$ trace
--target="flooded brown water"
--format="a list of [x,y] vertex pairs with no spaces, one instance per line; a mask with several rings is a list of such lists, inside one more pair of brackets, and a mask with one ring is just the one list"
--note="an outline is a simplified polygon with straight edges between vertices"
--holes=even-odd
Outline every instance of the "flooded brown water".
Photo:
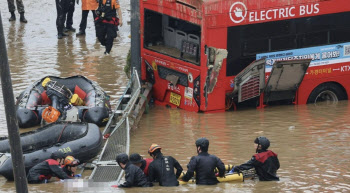
[[[147,150],[152,143],[158,143],[163,149],[163,154],[175,157],[185,169],[190,157],[196,154],[194,143],[198,137],[207,137],[210,141],[209,153],[219,156],[225,164],[240,164],[250,159],[254,152],[253,140],[258,136],[267,136],[271,142],[270,149],[277,153],[282,167],[278,171],[280,182],[260,182],[256,180],[247,180],[242,183],[221,183],[215,186],[206,186],[186,185],[168,188],[156,186],[151,188],[133,188],[125,190],[108,188],[99,188],[97,192],[248,192],[350,192],[350,122],[349,118],[350,106],[349,101],[343,101],[333,106],[320,105],[284,106],[269,107],[262,110],[251,109],[234,112],[207,114],[187,112],[179,109],[171,109],[157,106],[151,109],[149,114],[143,116],[137,129],[132,132],[130,153],[138,152],[144,157],[148,157]],[[113,106],[119,97],[127,80],[123,68],[125,64],[126,55],[130,45],[128,18],[129,1],[125,0],[121,1],[124,17],[124,26],[120,30],[120,35],[114,45],[111,56],[103,56],[104,49],[96,40],[90,12],[86,37],[77,38],[74,33],[61,40],[57,40],[55,27],[56,11],[54,1],[31,0],[24,2],[26,10],[27,24],[22,24],[17,21],[11,23],[7,20],[9,16],[6,1],[0,1],[0,9],[4,26],[5,38],[7,45],[14,92],[16,96],[30,84],[34,81],[47,75],[51,75],[65,77],[80,74],[98,82],[111,96]],[[35,185],[29,185],[30,192],[67,192],[63,183],[56,182],[47,184]],[[7,135],[7,129],[4,108],[4,101],[0,89],[0,135]],[[0,192],[15,192],[14,183],[0,176]],[[76,6],[73,26],[78,29],[81,16],[80,6]],[[82,174],[87,179],[91,171],[87,170]]]

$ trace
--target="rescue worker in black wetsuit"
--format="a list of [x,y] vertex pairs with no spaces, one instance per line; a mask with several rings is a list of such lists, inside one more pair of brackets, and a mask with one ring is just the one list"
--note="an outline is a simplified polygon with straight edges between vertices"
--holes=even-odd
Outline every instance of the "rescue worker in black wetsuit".
[[242,165],[236,166],[229,173],[238,172],[242,170],[248,170],[252,168],[256,168],[255,169],[260,181],[279,181],[279,177],[277,175],[277,170],[279,169],[280,165],[278,158],[276,153],[272,152],[271,150],[267,150],[270,145],[270,141],[265,137],[261,136],[261,137],[256,138],[254,142],[256,147],[255,146],[256,152],[257,154],[253,155],[251,159]]
[[193,177],[195,171],[196,173],[196,184],[205,185],[214,185],[218,183],[219,182],[216,177],[215,172],[214,173],[215,168],[218,168],[219,174],[220,177],[224,177],[225,173],[225,166],[223,162],[217,157],[208,153],[209,144],[209,140],[205,138],[199,138],[195,143],[197,150],[198,155],[191,158],[191,159],[188,165],[188,170],[184,176],[183,176],[182,180],[187,182],[188,181]]
[[66,16],[69,4],[68,0],[55,0],[56,2],[56,8],[57,12],[56,25],[58,33],[58,36],[57,34],[58,39],[62,39],[63,36],[67,36],[68,35],[64,33],[64,26],[66,18]]
[[[152,183],[148,182],[146,177],[143,172],[140,168],[130,163],[129,159],[127,154],[123,153],[118,155],[117,154],[116,160],[120,167],[124,170],[125,170],[125,181],[124,183],[119,185],[118,187],[126,188],[133,187],[151,187],[152,185]],[[114,186],[112,187],[116,187],[118,186]]]
[[[119,0],[99,0],[99,6],[97,10],[96,11],[97,16],[95,19],[95,23],[96,33],[97,37],[100,42],[106,49],[104,53],[109,54],[113,45],[113,41],[117,36],[118,26],[122,26],[123,22],[122,21],[122,16],[120,7],[119,2]],[[118,18],[117,15],[117,11],[118,13]]]
[[[148,171],[149,182],[158,181],[160,186],[177,186],[180,184],[177,180],[181,174],[181,172],[184,170],[176,159],[170,156],[164,156],[161,152],[161,148],[160,146],[156,144],[152,144],[148,152],[154,160],[150,163]],[[174,168],[176,168],[176,173],[175,175]]]
[[146,176],[147,178],[148,176],[148,169],[150,164],[153,160],[152,158],[148,158],[144,159],[137,153],[134,153],[129,156],[129,158],[130,162],[135,165],[139,167],[143,171]]
[[32,168],[29,171],[27,177],[28,183],[45,183],[53,176],[55,176],[61,179],[71,179],[71,177],[66,174],[61,167],[63,163],[65,157],[64,153],[60,152],[61,151],[57,151],[51,154],[51,159],[48,159],[36,165]]

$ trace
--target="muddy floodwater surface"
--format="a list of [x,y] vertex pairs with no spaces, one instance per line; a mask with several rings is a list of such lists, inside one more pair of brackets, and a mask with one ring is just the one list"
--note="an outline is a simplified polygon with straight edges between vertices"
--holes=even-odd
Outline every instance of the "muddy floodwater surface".
[[[178,160],[184,169],[192,156],[196,155],[195,140],[200,137],[207,137],[210,141],[209,153],[217,155],[225,164],[238,165],[249,160],[255,151],[253,141],[258,136],[267,136],[271,142],[270,149],[277,153],[282,167],[277,171],[281,181],[275,182],[260,182],[256,180],[247,180],[243,182],[222,183],[212,186],[183,185],[178,187],[161,187],[157,185],[151,188],[115,189],[106,184],[77,191],[84,192],[94,191],[99,192],[249,192],[350,192],[350,122],[349,118],[350,106],[349,101],[342,101],[335,105],[272,106],[261,110],[249,109],[232,112],[205,114],[189,112],[157,106],[151,108],[150,112],[142,117],[138,127],[131,132],[131,142],[130,153],[140,153],[144,158],[148,158],[147,149],[153,142],[160,145],[164,154],[172,156]],[[76,37],[74,33],[70,32],[68,37],[58,40],[55,24],[56,16],[55,1],[46,1],[32,0],[24,2],[28,24],[20,24],[18,12],[16,22],[8,22],[9,15],[6,1],[0,1],[0,7],[15,97],[33,82],[47,75],[66,77],[76,75],[82,75],[99,83],[111,97],[113,108],[123,91],[123,87],[128,80],[123,70],[130,45],[130,9],[129,0],[121,0],[124,23],[115,42],[110,56],[103,55],[104,49],[96,39],[91,12],[88,17],[88,24],[85,37]],[[56,181],[47,184],[29,185],[30,192],[69,192],[67,184]],[[7,136],[7,129],[3,95],[0,89],[0,135]],[[0,192],[15,192],[15,184],[0,176]],[[74,27],[78,30],[81,17],[81,6],[76,5],[74,15]],[[87,179],[92,170],[84,170],[82,179]],[[21,129],[21,133],[31,129]]]

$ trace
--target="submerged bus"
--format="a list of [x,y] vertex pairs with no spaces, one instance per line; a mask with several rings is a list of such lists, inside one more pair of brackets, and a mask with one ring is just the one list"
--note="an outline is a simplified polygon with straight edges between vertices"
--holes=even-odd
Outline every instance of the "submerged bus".
[[192,0],[140,0],[141,40],[141,79],[153,84],[153,96],[156,103],[178,107],[190,111],[224,111],[236,104],[247,101],[257,101],[258,106],[263,106],[273,101],[284,100],[290,101],[295,104],[313,103],[326,100],[331,101],[346,100],[350,94],[350,1],[339,0]]

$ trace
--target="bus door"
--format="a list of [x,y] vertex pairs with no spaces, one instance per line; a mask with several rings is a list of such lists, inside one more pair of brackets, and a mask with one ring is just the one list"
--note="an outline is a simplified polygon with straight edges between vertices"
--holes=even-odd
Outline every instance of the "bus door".
[[310,63],[312,59],[304,59],[302,60],[280,61],[276,61],[274,64],[266,84],[264,92],[264,103],[271,101],[289,100],[294,101],[296,96],[296,92],[304,77]]
[[278,61],[274,62],[270,75],[265,75],[266,64],[265,59],[261,59],[253,62],[235,77],[234,81],[235,85],[232,94],[238,103],[260,96],[260,108],[265,103],[276,101],[286,100],[294,102],[296,97],[296,93],[304,77],[310,63],[311,59],[296,60],[284,61]]

